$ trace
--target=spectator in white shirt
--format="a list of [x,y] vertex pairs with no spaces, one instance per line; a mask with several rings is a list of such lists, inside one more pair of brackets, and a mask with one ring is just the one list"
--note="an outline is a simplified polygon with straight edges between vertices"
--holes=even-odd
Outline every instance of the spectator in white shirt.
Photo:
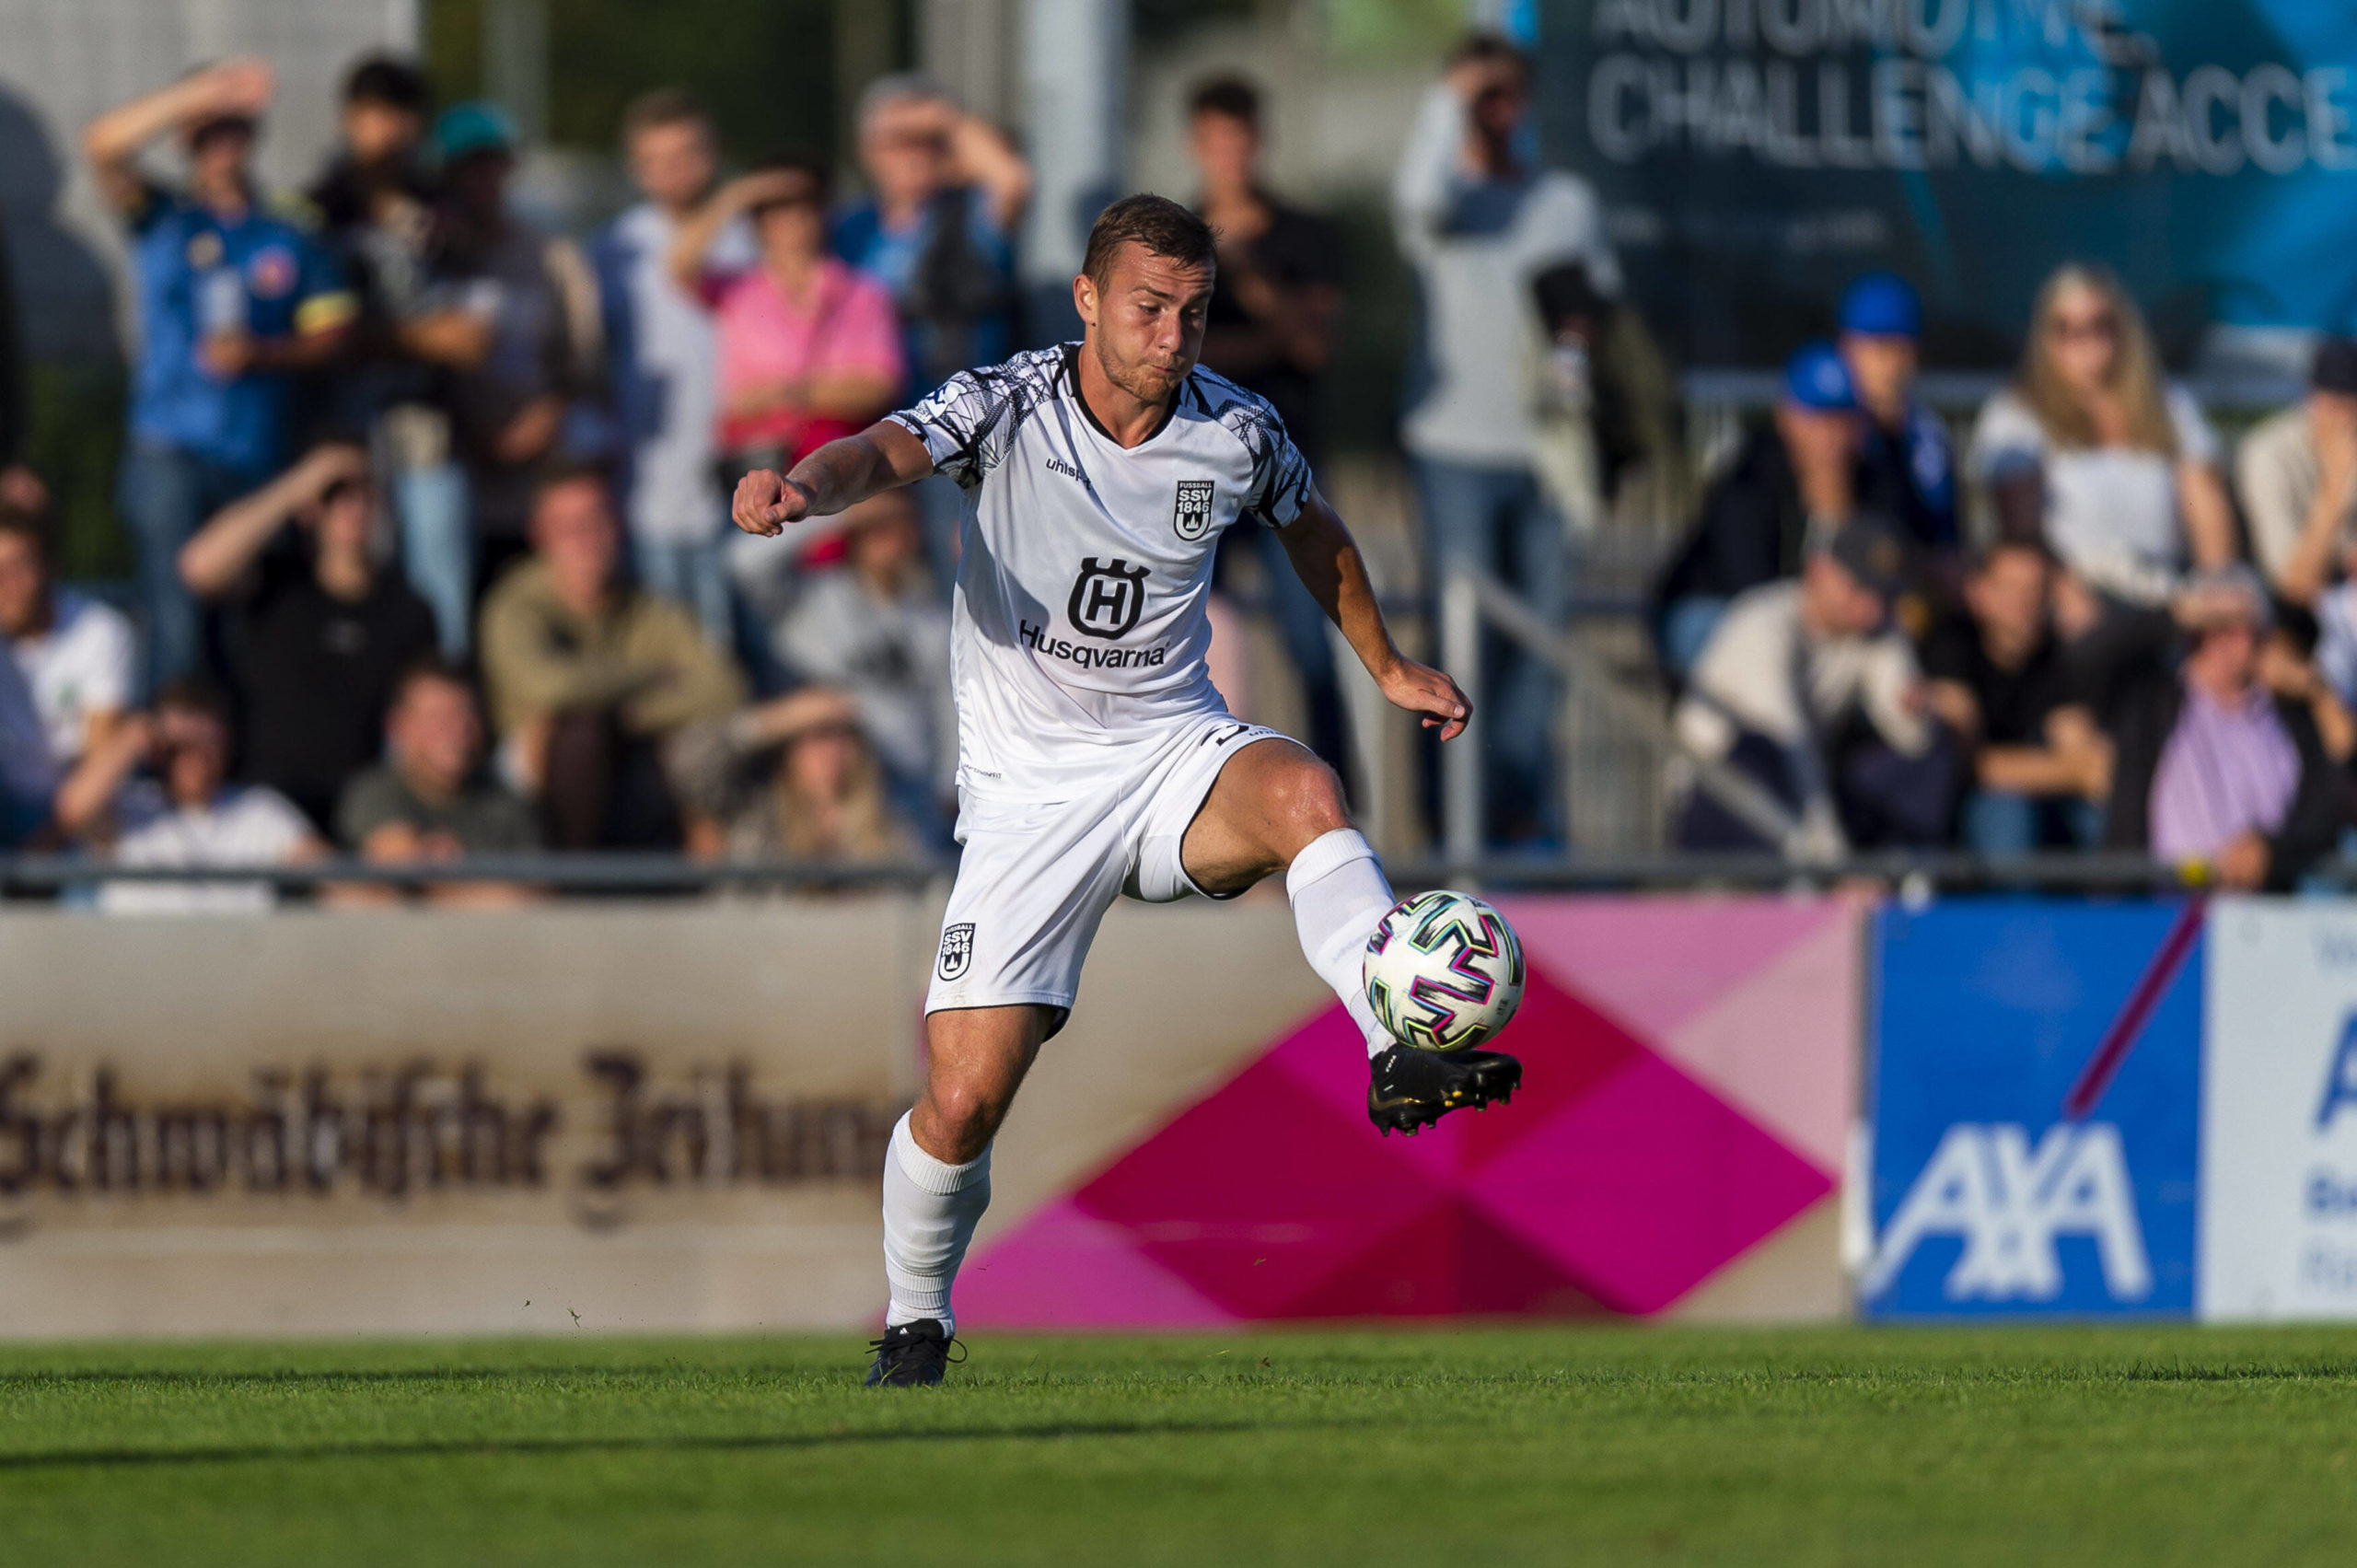
[[[644,587],[692,607],[712,640],[726,647],[733,638],[729,591],[721,552],[725,502],[714,482],[716,343],[712,319],[703,304],[681,290],[666,262],[680,226],[709,196],[717,172],[715,136],[709,117],[694,99],[678,89],[660,89],[635,99],[623,115],[623,145],[632,176],[644,199],[616,218],[594,246],[615,407],[624,449],[621,493],[637,575]],[[757,261],[750,229],[738,218],[726,225],[713,243],[712,263],[727,272],[748,271]]]
[[2280,411],[2251,429],[2237,446],[2234,470],[2255,555],[2280,598],[2294,604],[2312,607],[2344,574],[2344,559],[2357,542],[2357,340],[2332,337],[2319,341],[2313,354],[2308,393],[2300,402]]
[[[186,679],[166,688],[152,719],[136,714],[117,725],[56,798],[59,826],[107,851],[118,865],[157,867],[254,867],[297,863],[324,855],[325,848],[296,807],[266,786],[226,784],[229,734],[223,703],[208,687]],[[276,903],[271,884],[250,881],[107,882],[99,891],[99,908],[118,913],[261,912]],[[126,782],[143,761],[152,761],[156,777]]]
[[57,587],[52,578],[43,532],[36,518],[0,508],[0,637],[21,675],[39,714],[52,761],[61,769],[72,767],[128,711],[135,673],[135,643],[128,619],[110,607],[77,591]]
[[[1462,560],[1505,579],[1545,619],[1557,618],[1565,594],[1564,523],[1542,493],[1536,464],[1538,372],[1546,346],[1532,283],[1547,268],[1576,262],[1599,295],[1617,296],[1621,282],[1593,189],[1572,173],[1533,167],[1525,150],[1531,65],[1504,37],[1475,33],[1455,52],[1445,80],[1427,95],[1396,176],[1392,201],[1399,243],[1422,281],[1424,323],[1403,434],[1422,491],[1428,585],[1436,593],[1447,563]],[[1503,644],[1484,654],[1490,691],[1480,694],[1490,760],[1490,837],[1501,842],[1541,843],[1557,836],[1550,751],[1554,681],[1538,664]]]
[[1912,645],[1889,622],[1889,604],[1905,585],[1906,553],[1894,530],[1877,517],[1853,518],[1811,546],[1799,577],[1753,587],[1733,600],[1698,658],[1674,719],[1679,743],[1695,759],[1731,766],[1781,800],[1798,818],[1799,834],[1785,845],[1762,845],[1758,833],[1699,789],[1687,802],[1676,831],[1680,847],[1703,851],[1787,847],[1829,859],[1855,845],[1937,842],[1944,835],[1954,804],[1956,764],[1927,713]]
[[2115,276],[2100,268],[2073,262],[2053,273],[2039,291],[2019,377],[1983,407],[1972,438],[1968,466],[1991,493],[2001,535],[2044,540],[2066,568],[2057,589],[2059,619],[2066,637],[2081,635],[2113,608],[2164,609],[2188,566],[2215,569],[2235,558],[2235,532],[2230,502],[2218,470],[2220,444],[2189,393],[2168,384],[2142,317]]

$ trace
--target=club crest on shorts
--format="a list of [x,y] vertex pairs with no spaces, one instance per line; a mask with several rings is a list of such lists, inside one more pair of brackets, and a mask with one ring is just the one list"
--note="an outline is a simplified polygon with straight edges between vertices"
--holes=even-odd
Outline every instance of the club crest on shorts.
[[1174,528],[1181,540],[1191,541],[1203,538],[1212,528],[1214,482],[1210,480],[1182,480],[1178,482],[1174,516]]
[[1130,632],[1138,622],[1143,610],[1148,568],[1143,564],[1133,566],[1120,557],[1106,561],[1090,556],[1085,560],[1072,590],[1067,608],[1069,622],[1079,632],[1097,638],[1117,639]]
[[936,974],[942,981],[954,981],[963,977],[970,966],[973,948],[974,923],[958,923],[945,927],[941,940]]

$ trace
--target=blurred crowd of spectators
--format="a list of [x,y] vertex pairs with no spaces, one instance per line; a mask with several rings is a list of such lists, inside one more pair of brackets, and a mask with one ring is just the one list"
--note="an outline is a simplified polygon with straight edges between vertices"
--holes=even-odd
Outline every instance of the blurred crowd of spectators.
[[[1788,361],[1778,405],[1707,490],[1696,522],[1658,587],[1655,627],[1664,665],[1681,683],[1676,726],[1689,760],[1731,770],[1772,796],[1792,819],[1782,838],[1708,788],[1689,787],[1676,830],[1685,848],[1778,848],[1830,858],[1849,850],[1959,846],[1988,854],[2097,846],[2197,866],[2230,888],[2292,888],[2354,821],[2357,679],[2357,342],[2326,337],[2316,347],[2307,398],[2269,417],[2236,443],[2230,484],[2223,445],[2191,396],[2166,378],[2138,308],[2108,272],[2070,263],[2039,291],[2019,370],[1979,412],[1960,459],[1911,395],[1922,313],[1911,288],[1888,273],[1860,277],[1842,298],[1839,338],[1805,346]],[[1959,522],[1960,496],[1986,502],[1977,522]]]
[[[40,477],[14,463],[22,397],[0,405],[0,847],[101,854],[139,865],[250,865],[343,853],[393,865],[556,849],[677,849],[701,856],[881,860],[947,846],[955,800],[947,633],[958,498],[936,480],[773,541],[727,529],[725,495],[745,470],[780,466],[1025,341],[1015,263],[1030,170],[1007,139],[923,77],[879,79],[857,105],[859,196],[841,200],[826,159],[787,150],[726,180],[712,120],[683,92],[643,96],[619,127],[637,201],[584,245],[536,225],[514,199],[517,134],[493,104],[442,106],[413,64],[375,56],[343,79],[340,146],[299,197],[264,193],[251,160],[276,84],[260,61],[206,67],[99,117],[83,150],[129,233],[141,331],[118,508],[135,550],[130,602],[114,606],[54,581]],[[1657,586],[1653,623],[1682,753],[1679,844],[1807,853],[1957,844],[1993,854],[2097,843],[2210,864],[2231,884],[2286,886],[2343,831],[2357,726],[2357,343],[2324,342],[2309,397],[2225,448],[2192,399],[2166,380],[2135,306],[2106,272],[2068,265],[2040,293],[2019,375],[1983,408],[1961,453],[1915,394],[1922,308],[1901,278],[1862,276],[1840,300],[1838,336],[1794,354],[1774,408],[1716,471]],[[1392,191],[1394,230],[1423,305],[1400,432],[1418,493],[1427,592],[1461,563],[1492,574],[1549,623],[1566,615],[1575,546],[1631,461],[1678,444],[1676,379],[1631,307],[1591,187],[1532,157],[1529,61],[1502,39],[1472,36],[1418,109]],[[1224,75],[1200,83],[1187,105],[1198,205],[1221,236],[1203,361],[1270,399],[1315,463],[1345,279],[1338,229],[1270,189],[1259,90]],[[1486,835],[1504,846],[1562,846],[1556,673],[1495,637],[1481,656]],[[1222,541],[1216,581],[1259,597],[1301,680],[1307,742],[1339,764],[1347,739],[1332,639],[1269,533],[1240,528]],[[254,886],[110,884],[109,906],[210,909],[268,901]],[[517,900],[528,886],[443,880],[328,889],[338,900]],[[1778,831],[1710,785],[1733,772],[1789,819]],[[147,151],[174,138],[184,159],[176,183],[154,176]]]

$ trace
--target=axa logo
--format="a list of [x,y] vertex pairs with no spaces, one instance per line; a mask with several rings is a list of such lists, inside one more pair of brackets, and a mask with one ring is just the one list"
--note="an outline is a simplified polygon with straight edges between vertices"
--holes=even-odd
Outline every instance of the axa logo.
[[1930,1237],[1961,1237],[1964,1249],[1943,1284],[1947,1300],[2053,1300],[2064,1286],[2055,1242],[2062,1236],[2088,1237],[2094,1242],[2106,1291],[2114,1301],[2142,1301],[2154,1285],[2119,1133],[2113,1124],[2065,1122],[2054,1124],[2032,1146],[2026,1128],[2016,1124],[1956,1124],[1947,1131],[1885,1230],[1861,1285],[1864,1295],[1876,1296],[1892,1285],[1918,1247]]
[[1085,635],[1116,640],[1136,627],[1144,607],[1148,568],[1117,557],[1109,561],[1090,556],[1085,560],[1071,591],[1066,612],[1071,624]]

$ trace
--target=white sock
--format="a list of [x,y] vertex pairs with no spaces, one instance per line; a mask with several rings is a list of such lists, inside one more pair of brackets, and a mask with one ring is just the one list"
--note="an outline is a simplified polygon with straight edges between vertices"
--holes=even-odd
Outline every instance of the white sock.
[[884,1249],[889,1295],[886,1323],[894,1326],[929,1318],[939,1320],[946,1332],[956,1332],[949,1295],[954,1278],[990,1197],[989,1149],[966,1165],[951,1165],[926,1153],[913,1138],[906,1113],[893,1130],[883,1180]]
[[1363,972],[1364,947],[1395,899],[1373,850],[1362,833],[1353,829],[1338,829],[1320,836],[1298,854],[1288,869],[1286,884],[1303,951],[1312,966],[1337,994],[1366,1039],[1370,1058],[1394,1043],[1376,1019],[1364,993]]

